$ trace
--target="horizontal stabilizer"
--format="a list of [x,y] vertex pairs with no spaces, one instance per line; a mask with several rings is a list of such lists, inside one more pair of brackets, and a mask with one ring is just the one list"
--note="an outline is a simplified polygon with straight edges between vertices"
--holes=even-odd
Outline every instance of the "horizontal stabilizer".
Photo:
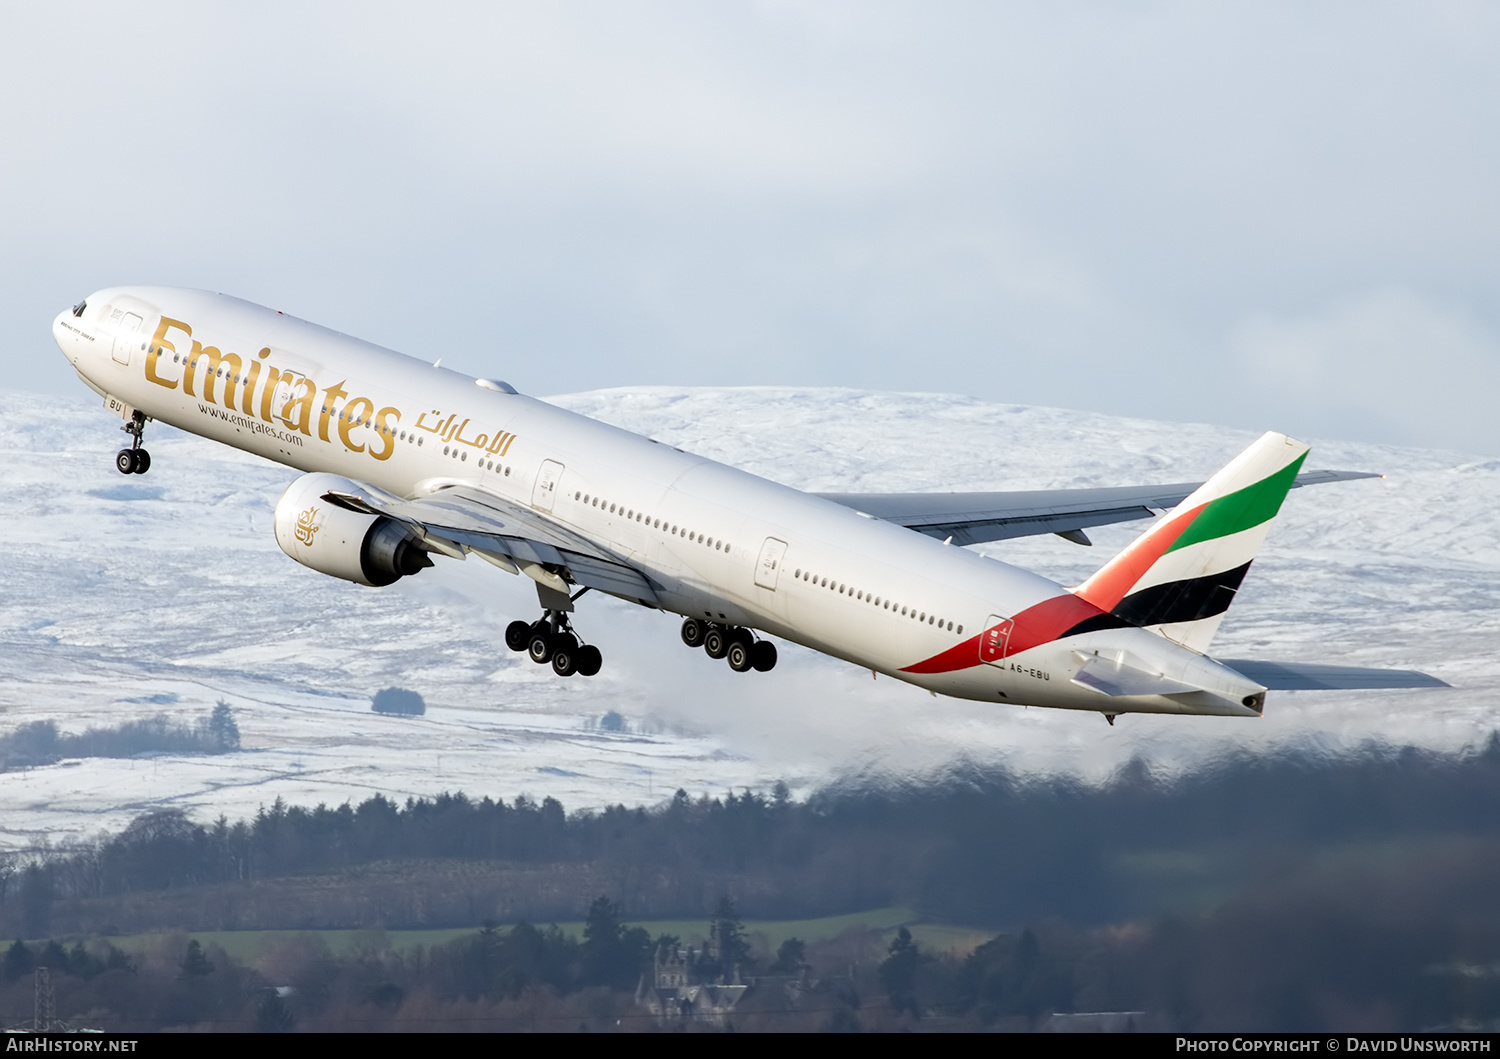
[[1107,658],[1093,656],[1072,679],[1072,683],[1109,696],[1140,696],[1186,694],[1201,691],[1199,688]]
[[1451,687],[1445,681],[1417,671],[1300,663],[1283,663],[1241,659],[1216,659],[1223,665],[1272,690],[1282,691],[1301,690],[1345,690],[1436,687]]

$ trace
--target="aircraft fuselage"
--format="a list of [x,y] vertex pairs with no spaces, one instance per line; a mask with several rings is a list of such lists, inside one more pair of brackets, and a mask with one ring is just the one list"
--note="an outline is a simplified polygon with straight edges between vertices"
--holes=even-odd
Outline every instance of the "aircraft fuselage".
[[[65,310],[53,322],[56,342],[88,385],[117,406],[305,472],[332,472],[411,500],[460,484],[506,497],[586,537],[651,580],[662,608],[688,617],[757,629],[942,694],[985,701],[1100,711],[1257,715],[1261,685],[1143,628],[1088,628],[1099,613],[1056,582],[825,500],[504,389],[225,295],[171,288],[129,286],[91,294],[81,316]],[[1071,679],[1094,656],[1125,659],[1203,691],[1196,695],[1105,697]]]

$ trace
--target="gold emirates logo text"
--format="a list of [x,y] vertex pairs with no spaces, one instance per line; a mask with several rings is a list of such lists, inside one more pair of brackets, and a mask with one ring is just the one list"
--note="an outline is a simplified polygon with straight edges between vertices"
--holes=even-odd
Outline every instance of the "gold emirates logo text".
[[[269,425],[279,422],[289,429],[330,442],[330,421],[339,441],[347,450],[385,461],[394,453],[403,413],[395,406],[378,407],[370,398],[349,395],[343,380],[320,389],[312,379],[293,369],[283,369],[268,363],[272,348],[262,347],[250,361],[192,338],[192,328],[188,323],[162,316],[145,357],[145,377],[151,383],[196,397],[202,389],[202,400],[234,410],[237,400],[245,415],[257,416]],[[434,409],[419,416],[415,427],[449,442],[480,450],[483,455],[504,457],[516,436],[504,430],[464,437],[469,421]],[[175,330],[192,343],[190,352],[180,353],[169,335]],[[169,377],[175,370],[181,372],[180,378]]]

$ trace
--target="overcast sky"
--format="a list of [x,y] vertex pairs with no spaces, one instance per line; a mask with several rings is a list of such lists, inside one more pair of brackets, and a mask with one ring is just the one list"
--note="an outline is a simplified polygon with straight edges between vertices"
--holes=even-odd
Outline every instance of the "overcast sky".
[[82,394],[50,338],[50,317],[93,289],[120,283],[162,283],[222,290],[539,395],[629,384],[800,384],[925,391],[1500,455],[1500,9],[1488,4],[839,4],[808,4],[8,5],[0,8],[0,353],[10,388]]

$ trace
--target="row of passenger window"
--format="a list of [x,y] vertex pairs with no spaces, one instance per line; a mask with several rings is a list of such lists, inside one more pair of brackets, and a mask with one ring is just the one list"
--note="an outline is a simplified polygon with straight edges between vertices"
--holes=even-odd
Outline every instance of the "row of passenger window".
[[[511,467],[486,458],[481,458],[476,461],[481,469],[496,472],[508,477],[511,473]],[[468,451],[457,445],[448,446],[444,445],[443,455],[458,459],[462,462],[467,462]],[[417,438],[417,444],[421,445],[422,439]]]
[[575,500],[592,507],[599,508],[611,514],[616,514],[630,521],[638,522],[669,535],[681,537],[727,553],[731,546],[722,539],[714,538],[676,525],[612,502],[608,502],[597,496],[580,492],[575,490]]
[[892,613],[959,634],[963,632],[962,624],[955,626],[954,622],[918,610],[863,591],[799,568],[794,572],[794,577],[820,587],[827,588],[861,602],[868,602]]
[[[824,587],[862,602],[868,602],[892,613],[951,632],[962,634],[964,626],[928,613],[859,590],[799,568],[795,572],[794,577]],[[683,528],[591,494],[578,490],[575,494],[575,501],[673,535],[726,551],[729,547],[726,542]]]

